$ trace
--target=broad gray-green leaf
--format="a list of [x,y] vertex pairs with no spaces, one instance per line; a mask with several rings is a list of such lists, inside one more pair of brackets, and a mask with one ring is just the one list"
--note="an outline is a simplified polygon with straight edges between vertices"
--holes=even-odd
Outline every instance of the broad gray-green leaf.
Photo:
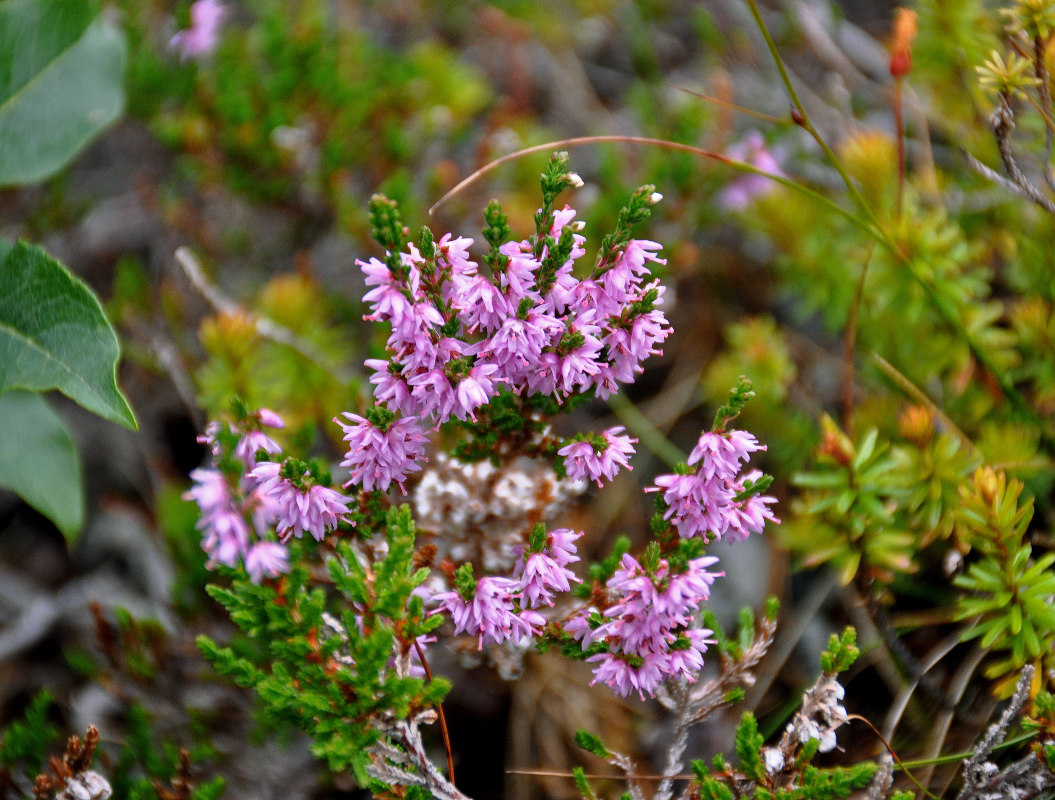
[[133,412],[117,387],[115,373],[120,352],[117,338],[93,292],[40,248],[20,242],[15,245],[0,241],[0,392],[15,389],[42,391],[57,389],[90,411],[132,429],[137,427]]
[[123,81],[126,47],[123,33],[98,14],[97,4],[88,0],[3,0],[0,4],[0,186],[40,181],[67,164],[90,140],[119,116],[124,104]]
[[82,472],[78,454],[64,420],[52,409],[40,394],[14,390],[0,393],[0,485],[17,493],[29,504],[53,522],[71,543],[82,526],[84,517]]

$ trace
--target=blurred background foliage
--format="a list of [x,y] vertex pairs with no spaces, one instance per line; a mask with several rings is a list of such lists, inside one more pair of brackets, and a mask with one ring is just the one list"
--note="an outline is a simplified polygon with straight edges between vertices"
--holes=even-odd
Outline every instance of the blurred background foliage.
[[[686,452],[741,373],[752,379],[757,395],[739,422],[769,445],[764,468],[776,476],[782,522],[740,565],[729,551],[728,609],[775,592],[788,610],[780,651],[790,655],[853,622],[865,654],[850,675],[847,706],[872,718],[900,752],[928,757],[967,745],[1027,662],[1038,666],[1035,693],[1051,690],[1055,655],[1053,503],[1055,423],[1055,216],[967,164],[964,152],[1004,174],[989,115],[1002,103],[975,71],[996,52],[1039,54],[1049,84],[1055,53],[1051,29],[1028,27],[1036,1],[918,0],[910,71],[897,81],[889,69],[893,7],[864,3],[769,3],[761,10],[812,123],[835,153],[839,170],[790,114],[787,96],[746,3],[598,0],[559,3],[281,0],[230,0],[218,50],[202,60],[181,61],[166,43],[188,20],[189,2],[116,0],[105,5],[128,33],[128,119],[66,172],[41,186],[0,193],[3,232],[48,241],[105,296],[126,348],[123,382],[144,426],[141,450],[122,469],[100,468],[94,498],[139,506],[141,535],[161,543],[175,610],[152,646],[167,652],[169,680],[186,688],[212,680],[187,646],[186,630],[224,625],[202,590],[207,579],[192,516],[178,498],[202,452],[189,444],[206,421],[225,414],[232,396],[282,412],[290,439],[331,457],[340,449],[333,415],[368,402],[360,365],[384,340],[363,322],[357,259],[374,255],[365,208],[373,191],[396,198],[410,227],[477,236],[487,200],[499,196],[517,234],[528,234],[545,154],[525,157],[488,174],[428,215],[428,206],[473,170],[515,149],[570,136],[623,134],[668,139],[722,154],[752,138],[789,178],[830,199],[842,212],[777,183],[753,184],[721,162],[656,147],[602,143],[572,150],[572,164],[587,186],[568,199],[595,234],[609,230],[632,187],[652,182],[665,197],[644,236],[664,243],[668,313],[675,327],[664,356],[629,392],[629,401],[663,437]],[[566,771],[578,761],[570,742],[576,727],[605,728],[606,741],[625,751],[639,711],[581,683],[576,712],[549,713],[535,701],[569,676],[540,657],[516,687],[473,673],[482,690],[451,694],[452,731],[466,763],[480,764],[478,796],[574,796],[570,783],[501,775],[504,759]],[[637,495],[660,463],[642,451],[632,476],[611,489],[621,497],[576,510],[595,555],[607,552],[616,535],[644,529],[650,507]],[[78,665],[121,676],[137,661],[99,655],[100,622],[78,618],[67,631],[46,629],[31,649],[5,646],[6,674],[49,660],[48,640]],[[1051,91],[1034,84],[1010,100],[1017,125],[1009,140],[1027,176],[1049,197]],[[84,548],[62,557],[63,568],[21,567],[30,548],[18,531],[46,524],[10,507],[0,555],[7,576],[23,569],[48,592],[99,566],[101,557]],[[816,647],[747,697],[767,731],[779,728],[805,684]],[[251,757],[231,742],[253,727],[246,696],[210,687],[214,715],[196,718],[197,730],[228,736],[226,758]],[[149,712],[186,747],[191,729],[179,699]],[[18,714],[36,688],[23,671],[0,695],[6,713]],[[733,728],[719,720],[699,745],[729,751]],[[599,428],[614,411],[597,402],[580,412],[581,425]],[[180,244],[195,252],[204,270],[181,269],[171,255]],[[297,788],[300,797],[342,790],[333,777]],[[230,797],[263,790],[243,773],[229,784]],[[137,669],[137,689],[120,701],[140,701],[152,676]],[[864,737],[844,755],[849,760],[878,752]],[[905,166],[901,171],[895,109],[903,111]],[[179,769],[176,750],[155,771],[166,780]],[[143,649],[139,628],[111,647]],[[125,728],[144,738],[141,716],[124,714]],[[662,736],[645,746],[644,759],[662,752]],[[613,407],[634,433],[634,417]]]

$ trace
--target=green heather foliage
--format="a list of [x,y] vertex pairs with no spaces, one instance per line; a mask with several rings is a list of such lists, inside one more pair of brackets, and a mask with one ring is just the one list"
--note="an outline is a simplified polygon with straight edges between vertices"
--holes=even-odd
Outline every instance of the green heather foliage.
[[48,692],[42,691],[33,698],[25,710],[21,721],[12,722],[0,731],[0,766],[9,771],[18,763],[22,763],[28,771],[38,771],[43,768],[47,755],[47,749],[53,742],[58,732],[57,728],[49,721],[49,714],[53,701]]
[[[221,674],[229,675],[240,685],[253,688],[260,696],[267,718],[303,729],[314,739],[313,752],[335,770],[352,769],[361,785],[367,785],[368,746],[381,738],[374,719],[389,713],[400,719],[437,705],[449,689],[448,681],[397,676],[388,665],[397,639],[403,648],[413,647],[413,639],[442,625],[442,617],[425,615],[420,597],[410,594],[427,576],[427,571],[413,568],[415,530],[408,506],[390,509],[383,523],[389,552],[368,577],[349,543],[341,543],[327,565],[332,585],[332,597],[320,586],[310,586],[307,566],[298,565],[276,585],[254,585],[244,578],[235,578],[229,588],[210,586],[210,594],[221,603],[254,644],[247,655],[238,655],[232,647],[220,647],[205,635],[198,638],[199,647]],[[329,609],[343,630],[337,631],[322,618]]]

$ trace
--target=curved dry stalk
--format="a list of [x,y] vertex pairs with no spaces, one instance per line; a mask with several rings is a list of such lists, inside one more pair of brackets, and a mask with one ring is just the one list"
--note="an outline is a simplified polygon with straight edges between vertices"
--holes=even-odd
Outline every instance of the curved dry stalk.
[[[905,685],[894,699],[888,712],[883,725],[883,733],[886,738],[892,738],[910,700],[920,683],[920,678],[916,678],[910,683]],[[922,673],[926,674],[960,644],[960,638],[958,633],[953,633],[937,644],[920,660],[919,665]]]
[[206,277],[196,257],[189,248],[182,246],[175,251],[174,257],[188,279],[198,292],[218,311],[226,315],[241,314],[250,320],[258,335],[289,347],[305,358],[330,371],[336,379],[343,383],[347,383],[351,379],[352,375],[336,365],[311,342],[285,327],[255,312],[250,312],[227,296],[213,283]]
[[882,234],[870,220],[866,220],[843,208],[825,196],[785,176],[767,172],[752,165],[706,149],[682,143],[650,137],[622,135],[597,135],[562,139],[524,148],[493,160],[476,170],[449,190],[429,208],[428,212],[431,216],[437,208],[449,199],[499,166],[524,156],[590,144],[609,143],[642,144],[693,154],[721,162],[735,169],[767,178],[811,199],[844,217],[883,242]]
[[[956,704],[960,702],[975,672],[988,653],[984,650],[977,647],[961,664],[954,675],[948,694],[951,703]],[[925,759],[932,760],[938,757],[943,749],[950,725],[955,714],[955,708],[940,710],[932,730],[929,746],[924,756]],[[920,781],[925,785],[929,783],[937,764],[927,764],[921,772]]]
[[871,354],[878,368],[908,396],[918,403],[926,407],[934,417],[938,420],[952,433],[975,455],[981,454],[977,446],[938,406],[934,401],[893,365],[873,350]]
[[684,87],[672,84],[667,84],[670,88],[690,95],[723,108],[731,110],[769,122],[782,125],[788,124],[790,120],[751,109]]

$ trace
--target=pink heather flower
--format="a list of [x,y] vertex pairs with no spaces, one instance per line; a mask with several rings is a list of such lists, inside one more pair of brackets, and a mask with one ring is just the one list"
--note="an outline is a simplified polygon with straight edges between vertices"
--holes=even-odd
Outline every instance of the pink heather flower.
[[624,262],[632,272],[640,276],[649,273],[650,269],[644,265],[646,261],[665,265],[667,261],[654,255],[663,248],[661,244],[648,240],[635,240],[629,241],[619,260]]
[[478,648],[482,650],[484,638],[489,637],[499,644],[509,639],[516,643],[538,633],[545,622],[545,618],[537,612],[527,610],[517,611],[515,602],[519,593],[519,583],[513,579],[489,576],[479,580],[472,601],[468,602],[456,590],[433,595],[433,600],[439,604],[439,610],[450,615],[455,625],[455,634],[467,633],[478,637]]
[[657,592],[654,599],[655,605],[653,613],[665,617],[672,626],[686,626],[691,623],[693,615],[704,601],[709,598],[710,588],[718,577],[724,576],[724,572],[707,572],[706,568],[718,562],[717,557],[700,557],[689,561],[685,572],[665,576],[665,587]]
[[717,478],[707,480],[698,473],[687,475],[661,475],[656,478],[655,486],[647,488],[646,492],[664,490],[663,500],[669,506],[663,517],[672,521],[682,538],[689,538],[709,532],[719,537],[729,525],[727,517],[734,509],[734,493],[725,482]]
[[524,378],[526,382],[528,393],[532,394],[536,393],[544,395],[554,394],[557,388],[561,365],[561,358],[555,352],[542,352],[539,357],[534,369],[528,371]]
[[265,577],[274,578],[289,571],[289,556],[287,547],[279,542],[267,541],[259,541],[251,547],[245,557],[245,566],[247,572],[254,583],[258,583]]
[[243,436],[234,449],[234,455],[242,461],[249,470],[256,464],[256,455],[258,451],[263,450],[270,455],[276,455],[283,450],[275,441],[261,431],[250,431]]
[[560,362],[561,386],[565,394],[570,395],[576,387],[588,388],[591,383],[592,376],[596,375],[601,369],[596,359],[602,348],[601,342],[594,334],[600,331],[596,326],[588,323],[584,324],[579,319],[569,327],[569,333],[579,333],[585,338],[583,344],[566,354]]
[[196,441],[200,444],[208,446],[212,455],[216,456],[221,454],[222,447],[217,439],[223,429],[223,425],[218,421],[211,421],[207,423],[203,434],[196,437]]
[[371,258],[367,263],[357,259],[356,263],[364,274],[366,285],[375,287],[364,294],[363,300],[371,305],[371,313],[363,319],[384,321],[403,318],[409,311],[412,305],[402,286],[398,284],[387,265],[375,258]]
[[169,48],[180,52],[181,60],[204,57],[212,53],[217,46],[220,26],[227,10],[219,0],[195,0],[190,9],[191,27],[174,35],[169,42]]
[[[782,154],[777,150],[769,151],[761,134],[754,129],[746,133],[743,139],[726,149],[725,155],[735,160],[748,163],[764,172],[781,177],[785,176],[779,163]],[[718,202],[734,210],[743,210],[756,198],[771,192],[778,185],[772,179],[759,174],[747,173],[727,185],[718,195]]]
[[405,495],[406,491],[403,483],[410,474],[421,469],[420,461],[424,461],[426,438],[422,427],[416,417],[403,417],[392,421],[384,432],[362,416],[345,412],[344,416],[353,423],[348,425],[337,418],[333,419],[345,432],[344,440],[350,445],[346,457],[340,465],[351,469],[351,479],[343,486],[360,485],[367,491],[387,490],[394,481]]
[[571,571],[564,567],[559,566],[553,558],[544,552],[528,554],[522,561],[518,561],[516,575],[520,580],[520,588],[531,609],[543,604],[550,606],[554,605],[554,592],[570,592],[570,581],[581,582]]
[[192,487],[182,495],[184,500],[195,501],[198,505],[203,517],[207,517],[216,512],[227,508],[232,503],[230,490],[227,480],[223,473],[215,469],[199,469],[191,471],[190,476],[194,483]]
[[570,263],[558,269],[555,274],[553,283],[545,297],[545,303],[553,308],[554,312],[558,314],[565,314],[574,303],[575,297],[575,290],[579,283],[572,271],[572,267]]
[[350,512],[347,504],[348,498],[333,490],[316,484],[304,490],[300,489],[280,474],[282,465],[274,462],[259,462],[249,475],[260,482],[259,489],[260,493],[269,497],[278,510],[277,527],[279,536],[287,540],[291,535],[299,538],[307,531],[318,541],[322,541],[326,534],[336,528],[339,522],[344,521]]
[[506,376],[510,380],[527,366],[537,362],[543,348],[548,342],[548,338],[541,329],[518,317],[507,317],[500,328],[490,339],[486,351],[494,362],[500,365]]
[[606,285],[602,282],[587,278],[577,283],[571,290],[572,300],[570,304],[579,309],[581,313],[588,310],[594,310],[599,318],[615,318],[621,314],[623,307],[623,302],[610,294]]
[[661,560],[654,574],[650,574],[630,555],[626,554],[607,584],[608,589],[619,596],[618,601],[603,612],[605,622],[590,631],[587,618],[581,614],[564,627],[576,638],[582,638],[584,651],[594,642],[605,642],[610,651],[588,658],[596,664],[594,682],[607,682],[618,694],[627,695],[631,689],[652,694],[665,677],[678,675],[692,681],[703,663],[702,655],[712,631],[691,628],[696,611],[709,596],[711,584],[722,574],[705,571],[718,560],[710,556],[692,559],[683,573],[670,574],[668,561]]
[[622,654],[607,652],[588,657],[588,662],[598,662],[591,685],[599,682],[606,683],[617,694],[624,697],[636,690],[643,702],[646,691],[652,697],[663,680],[663,667],[668,659],[665,654],[651,653],[642,658],[633,660],[640,661],[640,666],[633,666],[629,663],[631,659]]
[[635,318],[632,326],[629,350],[634,357],[641,362],[651,355],[662,355],[662,351],[655,347],[666,339],[672,331],[662,311],[657,309],[640,315]]
[[234,567],[244,555],[249,544],[249,531],[244,518],[241,513],[232,507],[218,511],[199,521],[198,528],[203,531],[202,548],[209,555],[208,567],[217,564]]
[[749,461],[750,453],[766,449],[749,432],[733,430],[725,434],[710,432],[703,433],[689,457],[689,465],[697,465],[696,472],[686,475],[663,475],[656,478],[655,485],[644,491],[663,491],[663,499],[668,508],[664,515],[677,529],[682,539],[706,534],[735,541],[745,538],[751,533],[761,533],[766,520],[780,523],[768,507],[776,498],[752,496],[745,501],[735,501],[735,496],[742,491],[747,480],[756,481],[762,474],[756,471],[742,477],[737,477],[743,462]]
[[587,649],[592,640],[591,634],[592,630],[589,624],[589,620],[592,615],[597,612],[597,608],[589,607],[578,612],[569,619],[563,626],[564,630],[571,635],[577,640],[582,640],[583,644],[583,650]]
[[704,432],[691,453],[687,462],[690,466],[703,461],[699,469],[701,475],[708,479],[714,475],[726,481],[733,481],[740,470],[741,463],[750,460],[750,452],[763,451],[767,449],[765,445],[761,445],[753,435],[745,431],[734,430],[724,435],[712,432]]
[[284,420],[276,413],[266,408],[262,408],[257,411],[255,416],[260,424],[269,427],[277,429],[282,429],[286,426]]
[[477,264],[469,258],[468,249],[473,240],[467,237],[452,238],[452,234],[447,233],[437,243],[438,260],[441,266],[445,263],[449,270],[449,280],[444,283],[443,290],[443,300],[450,302],[459,289],[474,277],[477,273]]
[[[253,581],[259,581],[261,574],[275,575],[288,569],[288,563],[268,548],[256,553],[262,543],[251,544],[250,530],[246,522],[246,512],[258,517],[252,506],[260,507],[251,494],[248,500],[239,502],[233,495],[225,477],[218,470],[198,469],[190,473],[196,484],[184,495],[185,499],[196,501],[203,513],[196,527],[203,532],[201,547],[208,556],[207,567],[212,568],[219,564],[235,568],[243,560]],[[269,527],[275,516],[269,511],[265,518],[254,522],[264,521]],[[272,543],[284,553],[285,547]]]
[[402,364],[402,374],[407,377],[434,370],[442,370],[452,360],[463,356],[468,347],[462,340],[444,336],[435,342],[431,335],[422,335],[416,343],[400,345],[397,349],[394,338],[389,338],[389,347],[400,352],[399,358]]
[[416,302],[405,311],[391,318],[392,330],[387,345],[401,356],[408,351],[412,353],[424,349],[430,354],[434,351],[433,336],[444,323],[443,315],[429,302],[423,300]]
[[576,480],[586,478],[595,481],[598,487],[602,486],[602,478],[611,481],[620,468],[632,470],[627,457],[635,452],[633,446],[638,440],[622,434],[626,429],[622,426],[617,426],[602,432],[604,446],[599,454],[591,442],[585,441],[574,442],[558,450],[558,455],[565,456],[565,467],[568,477]]
[[414,405],[411,401],[411,391],[404,376],[390,371],[389,367],[392,361],[377,359],[367,359],[364,365],[376,371],[370,377],[370,383],[374,385],[374,398],[378,404],[386,404],[390,410],[407,415],[413,414]]
[[408,383],[412,388],[411,395],[414,406],[420,416],[425,417],[430,416],[437,420],[437,426],[448,420],[455,405],[456,399],[455,392],[445,372],[441,368],[422,372],[409,378]]
[[525,297],[532,297],[537,301],[541,299],[535,290],[535,273],[541,265],[534,258],[530,251],[525,253],[523,244],[515,242],[509,242],[499,248],[501,253],[508,257],[508,262],[502,276],[502,285],[506,292],[511,307],[514,308]]
[[574,542],[584,534],[568,529],[559,529],[549,533],[544,549],[540,552],[524,554],[517,562],[514,575],[520,582],[520,588],[530,607],[535,608],[544,603],[553,607],[554,591],[565,592],[570,591],[570,582],[582,582],[565,565],[579,560]]
[[479,328],[489,334],[497,330],[505,318],[515,311],[500,290],[486,276],[478,275],[467,281],[451,300],[468,332],[473,333]]
[[598,281],[604,288],[606,293],[613,302],[623,305],[641,297],[643,291],[640,285],[641,279],[651,272],[645,265],[646,260],[664,265],[667,260],[659,258],[654,254],[663,247],[658,243],[646,240],[631,240],[612,266],[599,277]]
[[[734,511],[728,516],[729,525],[723,533],[723,539],[730,542],[742,541],[752,533],[761,534],[767,520],[779,525],[780,521],[767,506],[777,502],[776,497],[754,494],[745,501],[736,503]],[[743,476],[742,480],[733,485],[735,489],[742,490],[745,481],[757,481],[762,475],[761,471],[755,470]]]
[[663,669],[666,674],[672,677],[682,677],[691,683],[695,682],[696,678],[704,663],[703,654],[707,649],[708,644],[715,643],[714,639],[709,638],[713,632],[708,629],[687,629],[681,633],[686,638],[684,642],[685,646],[671,648],[667,655],[667,661]]
[[553,222],[550,229],[551,236],[558,237],[564,227],[572,221],[578,212],[567,204],[560,210],[553,211]]
[[455,401],[452,415],[459,419],[464,420],[467,416],[475,422],[476,418],[473,412],[477,408],[485,404],[498,393],[494,385],[496,379],[494,375],[500,369],[497,365],[478,361],[470,370],[468,374],[460,380],[455,389]]
[[558,565],[562,567],[580,560],[577,554],[576,541],[583,537],[583,532],[564,528],[560,528],[549,532],[547,536],[547,548]]

